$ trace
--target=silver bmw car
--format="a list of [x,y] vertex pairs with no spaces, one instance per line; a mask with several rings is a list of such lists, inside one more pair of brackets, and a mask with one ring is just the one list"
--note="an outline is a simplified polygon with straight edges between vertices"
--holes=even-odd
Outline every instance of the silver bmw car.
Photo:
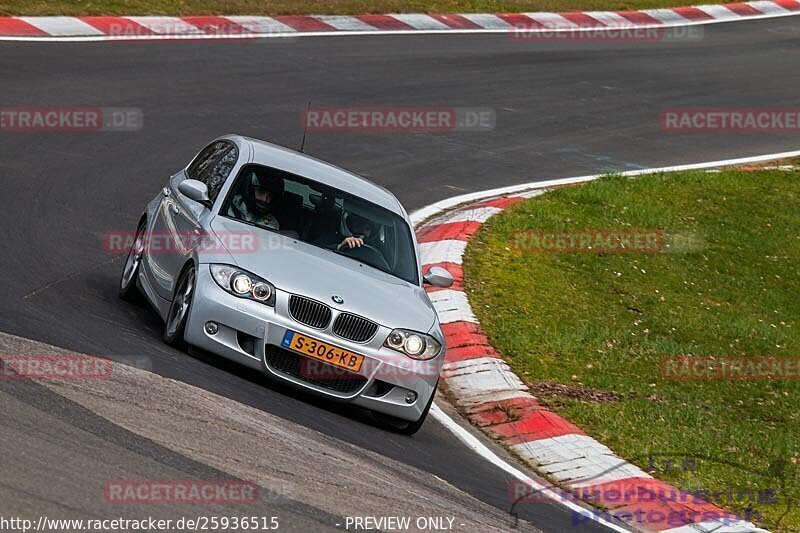
[[421,427],[433,402],[446,346],[437,316],[422,284],[448,287],[453,281],[447,271],[436,267],[422,274],[412,223],[398,200],[389,191],[349,172],[306,155],[259,140],[231,135],[214,140],[166,185],[146,207],[131,242],[119,286],[120,297],[129,300],[143,294],[165,322],[164,341],[177,347],[189,343],[315,393],[370,409],[377,418],[399,432],[413,434]]

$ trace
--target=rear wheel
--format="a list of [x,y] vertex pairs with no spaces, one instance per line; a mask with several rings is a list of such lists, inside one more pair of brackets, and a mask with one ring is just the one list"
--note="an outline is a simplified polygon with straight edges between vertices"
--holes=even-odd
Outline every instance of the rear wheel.
[[382,425],[386,426],[394,432],[405,435],[412,435],[418,432],[423,425],[427,417],[433,403],[438,385],[438,380],[426,406],[418,420],[411,422],[388,415],[373,413],[375,417]]
[[168,344],[175,347],[183,347],[185,344],[184,337],[184,333],[189,312],[194,292],[196,276],[194,267],[193,265],[186,268],[181,275],[178,280],[174,297],[169,309],[165,326],[163,339]]
[[146,224],[143,220],[137,228],[134,241],[128,253],[120,280],[118,291],[118,296],[122,299],[128,301],[135,301],[140,297],[140,293],[136,284],[144,251],[144,241]]

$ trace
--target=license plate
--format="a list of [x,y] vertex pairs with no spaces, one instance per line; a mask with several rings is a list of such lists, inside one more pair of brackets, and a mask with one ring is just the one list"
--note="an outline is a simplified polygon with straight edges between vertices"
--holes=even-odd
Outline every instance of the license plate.
[[307,336],[293,331],[287,331],[281,343],[283,347],[302,354],[338,367],[355,372],[359,371],[364,360],[364,355],[356,354]]

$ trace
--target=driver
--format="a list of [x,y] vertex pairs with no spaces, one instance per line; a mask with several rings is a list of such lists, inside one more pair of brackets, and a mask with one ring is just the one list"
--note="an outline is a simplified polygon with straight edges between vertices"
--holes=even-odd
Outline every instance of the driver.
[[251,171],[249,176],[244,177],[247,182],[245,190],[234,196],[231,207],[232,215],[240,219],[267,227],[276,230],[280,230],[280,224],[274,214],[277,204],[282,197],[284,190],[284,181],[281,177],[259,175],[256,171]]
[[373,222],[362,216],[352,213],[348,213],[345,218],[345,226],[352,235],[343,239],[338,245],[336,249],[340,250],[344,248],[352,249],[366,245],[374,247],[377,240],[377,231]]

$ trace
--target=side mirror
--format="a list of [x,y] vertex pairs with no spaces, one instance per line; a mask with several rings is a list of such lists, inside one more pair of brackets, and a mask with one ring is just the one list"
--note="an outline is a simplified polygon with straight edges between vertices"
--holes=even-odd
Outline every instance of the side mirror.
[[208,188],[203,182],[192,179],[186,179],[179,184],[178,189],[180,192],[189,198],[197,202],[207,205],[210,201],[208,194]]
[[432,266],[423,276],[423,281],[431,286],[444,288],[449,287],[453,284],[454,280],[450,273],[446,269],[436,266]]

